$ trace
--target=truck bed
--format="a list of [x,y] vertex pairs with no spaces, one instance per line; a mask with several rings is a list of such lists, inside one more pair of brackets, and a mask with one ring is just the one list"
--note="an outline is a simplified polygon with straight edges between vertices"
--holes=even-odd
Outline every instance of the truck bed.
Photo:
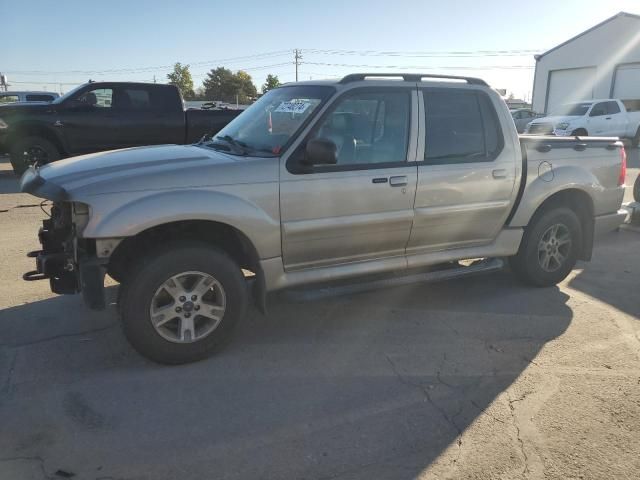
[[205,134],[210,134],[214,135],[242,112],[242,110],[204,110],[194,109],[185,111],[186,129],[185,143],[188,144],[196,142]]

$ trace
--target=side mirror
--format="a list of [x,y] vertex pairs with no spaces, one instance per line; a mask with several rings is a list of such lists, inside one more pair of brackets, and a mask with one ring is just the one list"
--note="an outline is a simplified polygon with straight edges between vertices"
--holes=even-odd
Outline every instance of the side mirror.
[[307,165],[335,165],[337,162],[337,145],[332,141],[325,138],[317,138],[308,141],[305,150],[305,157],[303,163]]

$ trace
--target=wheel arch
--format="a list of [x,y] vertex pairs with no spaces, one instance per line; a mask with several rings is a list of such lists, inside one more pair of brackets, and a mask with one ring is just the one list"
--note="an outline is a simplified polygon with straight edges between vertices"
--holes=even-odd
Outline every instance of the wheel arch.
[[155,225],[144,230],[119,242],[109,257],[106,270],[121,278],[126,275],[127,267],[134,264],[148,252],[159,245],[163,245],[168,242],[184,240],[189,241],[199,241],[219,248],[231,257],[242,269],[250,271],[254,274],[253,289],[254,301],[261,310],[265,312],[265,299],[266,293],[264,277],[260,262],[260,257],[254,244],[245,233],[233,226],[225,223],[209,220],[183,220]]
[[28,137],[39,137],[49,141],[57,148],[59,153],[63,155],[67,153],[67,150],[63,142],[55,132],[43,125],[35,123],[18,123],[13,129],[7,140],[7,149],[10,151],[19,140]]
[[594,237],[594,204],[591,195],[584,190],[577,188],[567,188],[556,192],[546,197],[537,207],[531,216],[529,222],[542,213],[558,207],[566,207],[572,210],[578,217],[582,230],[582,238],[581,247],[578,258],[582,260],[590,260],[592,253]]

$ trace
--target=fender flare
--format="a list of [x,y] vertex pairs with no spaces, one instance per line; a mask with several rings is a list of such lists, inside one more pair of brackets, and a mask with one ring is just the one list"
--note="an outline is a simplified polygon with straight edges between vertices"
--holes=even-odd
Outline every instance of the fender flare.
[[604,190],[597,178],[590,172],[583,168],[579,168],[568,166],[562,166],[557,168],[553,167],[553,177],[550,181],[546,180],[539,176],[527,184],[525,191],[514,215],[509,225],[511,227],[526,227],[533,216],[544,202],[554,195],[567,190],[576,190],[585,194],[592,200],[600,191]]
[[77,199],[91,205],[91,217],[81,235],[86,238],[123,238],[132,237],[144,231],[157,226],[174,222],[196,220],[217,222],[231,226],[243,233],[254,246],[260,258],[269,258],[280,255],[280,231],[279,210],[275,208],[276,218],[269,216],[267,212],[246,200],[227,193],[202,189],[172,190],[157,192],[137,198],[113,208],[109,201],[104,203],[105,212],[100,212],[100,207],[96,208],[92,198]]

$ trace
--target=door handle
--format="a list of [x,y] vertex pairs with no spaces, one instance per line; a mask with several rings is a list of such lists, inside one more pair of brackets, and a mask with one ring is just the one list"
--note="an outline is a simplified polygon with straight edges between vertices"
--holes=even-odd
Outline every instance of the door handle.
[[608,120],[611,120],[611,117],[607,117],[604,119]]
[[377,177],[379,178],[374,178],[372,179],[372,183],[377,184],[382,183],[386,183],[388,182],[388,178],[384,177]]
[[408,180],[407,176],[394,176],[390,177],[389,182],[392,187],[402,186],[406,186],[408,182]]
[[502,179],[507,177],[507,170],[505,169],[497,169],[492,171],[492,175],[494,179]]

